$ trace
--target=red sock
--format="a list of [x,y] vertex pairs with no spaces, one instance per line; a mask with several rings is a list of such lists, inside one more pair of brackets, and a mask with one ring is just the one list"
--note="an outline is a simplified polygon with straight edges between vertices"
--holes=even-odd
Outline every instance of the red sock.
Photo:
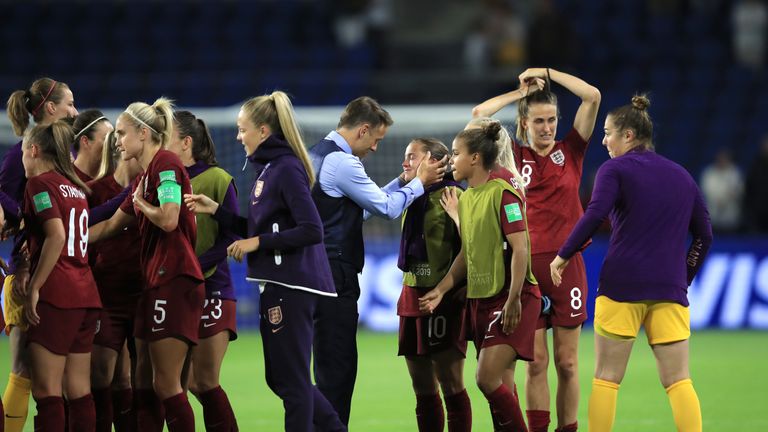
[[137,389],[134,393],[136,398],[135,405],[137,424],[137,430],[144,432],[162,432],[164,423],[165,415],[163,411],[163,405],[157,397],[153,389]]
[[472,421],[472,413],[470,400],[465,389],[458,393],[445,397],[446,408],[448,420],[448,432],[466,432],[471,431]]
[[92,394],[94,403],[96,419],[96,432],[112,432],[112,427],[113,407],[111,397],[111,392],[109,388],[99,388],[101,389],[92,388]]
[[169,432],[195,432],[194,414],[187,398],[186,393],[183,392],[162,401],[166,414],[166,424]]
[[547,432],[550,421],[550,412],[543,410],[527,410],[526,413],[527,418],[529,427],[531,432]]
[[136,423],[135,412],[133,408],[133,393],[131,388],[126,388],[124,389],[113,390],[111,395],[113,410],[113,419],[115,430],[117,432],[136,432]]
[[64,398],[51,396],[39,399],[36,398],[37,414],[34,418],[34,430],[39,432],[58,431],[63,431],[65,427],[64,404]]
[[513,393],[509,391],[507,385],[501,384],[497,389],[486,397],[491,407],[492,412],[498,423],[499,430],[511,432],[527,432],[527,430],[519,404]]
[[203,408],[205,428],[206,432],[229,432],[237,429],[235,417],[226,393],[219,385],[217,387],[199,394],[198,398]]
[[[494,431],[503,429],[503,428],[502,424],[501,426],[497,417],[494,413],[492,406],[491,406],[489,402],[489,409],[491,414],[492,424],[494,428]],[[513,395],[519,406],[519,399],[516,384],[513,384]]]
[[555,432],[577,432],[578,428],[578,422],[575,422],[556,429]]
[[94,404],[94,399],[91,393],[79,398],[68,401],[69,409],[69,416],[68,420],[69,424],[69,430],[74,432],[85,431],[91,431],[95,430],[96,424],[96,414]]
[[442,401],[437,393],[430,395],[416,395],[416,407],[415,411],[418,429],[419,432],[442,432],[444,425],[444,415]]

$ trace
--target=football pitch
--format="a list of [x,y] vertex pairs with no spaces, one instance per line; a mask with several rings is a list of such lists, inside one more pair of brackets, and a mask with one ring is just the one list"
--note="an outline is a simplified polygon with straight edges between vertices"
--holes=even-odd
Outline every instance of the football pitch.
[[[768,430],[768,332],[697,331],[691,339],[691,368],[694,385],[701,401],[705,431],[749,431]],[[415,401],[403,359],[396,357],[397,335],[361,331],[358,338],[360,356],[358,376],[349,430],[371,432],[416,431],[414,411]],[[265,384],[261,342],[257,332],[243,332],[237,341],[231,344],[222,370],[222,383],[233,405],[241,431],[279,431],[283,429],[283,411],[281,402]],[[666,395],[657,378],[655,362],[643,334],[635,344],[625,379],[620,390],[614,431],[666,431],[675,430]],[[582,431],[587,429],[587,404],[594,364],[592,332],[585,330],[580,346],[580,372],[582,384],[579,421]],[[475,368],[474,349],[470,347],[465,369],[465,379],[472,403],[474,431],[491,431],[488,405],[474,383],[473,375]],[[7,337],[0,339],[0,385],[5,388],[9,361]],[[190,396],[196,417],[197,430],[203,431],[202,412],[194,398]],[[522,397],[524,387],[524,363],[518,363],[516,379]],[[30,403],[30,414],[25,431],[32,431],[32,417],[35,412],[34,402]],[[554,374],[550,373],[550,387],[554,385]],[[555,430],[553,404],[553,423],[549,430]]]

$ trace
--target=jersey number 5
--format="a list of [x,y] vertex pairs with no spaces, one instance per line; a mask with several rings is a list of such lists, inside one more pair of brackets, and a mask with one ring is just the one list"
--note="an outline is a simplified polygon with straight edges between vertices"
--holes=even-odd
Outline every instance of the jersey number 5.
[[79,227],[79,249],[83,258],[84,258],[87,252],[88,240],[89,233],[88,224],[89,215],[87,210],[84,208],[79,217],[76,216],[76,209],[72,208],[70,211],[69,216],[67,242],[67,255],[71,257],[75,256],[75,238]]

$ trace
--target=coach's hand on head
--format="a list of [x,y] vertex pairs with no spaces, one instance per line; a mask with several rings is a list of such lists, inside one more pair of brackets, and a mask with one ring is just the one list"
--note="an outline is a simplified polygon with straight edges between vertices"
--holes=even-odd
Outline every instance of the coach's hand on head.
[[184,201],[188,209],[192,212],[198,214],[215,214],[220,204],[203,194],[184,194]]
[[430,152],[428,152],[417,169],[417,174],[423,185],[429,185],[441,181],[445,173],[447,164],[448,157],[447,155],[439,160],[432,160]]

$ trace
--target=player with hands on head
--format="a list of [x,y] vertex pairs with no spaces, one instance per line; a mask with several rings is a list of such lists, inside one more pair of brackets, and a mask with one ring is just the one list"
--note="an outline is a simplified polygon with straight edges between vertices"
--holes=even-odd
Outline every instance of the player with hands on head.
[[690,316],[687,289],[703,262],[712,242],[712,228],[702,195],[696,183],[685,168],[655,153],[652,139],[654,126],[647,111],[650,101],[644,94],[632,98],[631,103],[612,110],[605,119],[603,143],[611,158],[598,169],[591,202],[550,265],[551,277],[555,285],[562,285],[569,261],[602,224],[606,218],[610,219],[612,230],[601,274],[594,319],[596,364],[588,411],[589,431],[611,431],[614,421],[619,386],[625,373],[632,347],[642,325],[655,357],[661,382],[668,396],[678,431],[702,431],[701,406],[690,378],[689,359]]
[[460,132],[453,142],[452,157],[453,174],[456,181],[466,180],[469,187],[459,198],[459,213],[462,248],[446,275],[435,288],[420,298],[420,309],[425,312],[435,312],[447,292],[467,282],[467,303],[466,316],[468,327],[478,353],[477,383],[490,405],[497,427],[504,431],[525,431],[526,427],[517,396],[502,380],[508,369],[513,369],[517,359],[532,361],[534,331],[540,308],[539,290],[530,269],[529,244],[523,200],[519,193],[505,180],[499,178],[488,180],[497,161],[498,149],[496,145],[501,126],[498,122],[490,122],[479,129],[471,129]]
[[[550,68],[529,68],[519,75],[519,88],[487,100],[473,109],[473,115],[490,116],[509,104],[517,103],[517,139],[513,148],[516,160],[522,164],[520,171],[526,192],[526,202],[530,233],[533,272],[537,278],[542,295],[550,299],[552,304],[549,313],[540,317],[537,327],[535,360],[528,364],[526,392],[528,424],[532,432],[546,431],[550,422],[550,396],[547,373],[550,357],[547,347],[547,328],[553,328],[554,362],[558,379],[556,402],[558,432],[576,431],[579,395],[578,368],[578,343],[581,326],[586,319],[587,284],[585,267],[580,253],[575,254],[573,264],[564,274],[564,287],[555,287],[550,279],[549,265],[566,236],[583,212],[578,192],[585,153],[594,128],[601,97],[598,89],[575,76]],[[560,85],[582,100],[573,119],[572,127],[562,140],[555,139],[560,118],[557,98],[551,87],[554,82]]]

